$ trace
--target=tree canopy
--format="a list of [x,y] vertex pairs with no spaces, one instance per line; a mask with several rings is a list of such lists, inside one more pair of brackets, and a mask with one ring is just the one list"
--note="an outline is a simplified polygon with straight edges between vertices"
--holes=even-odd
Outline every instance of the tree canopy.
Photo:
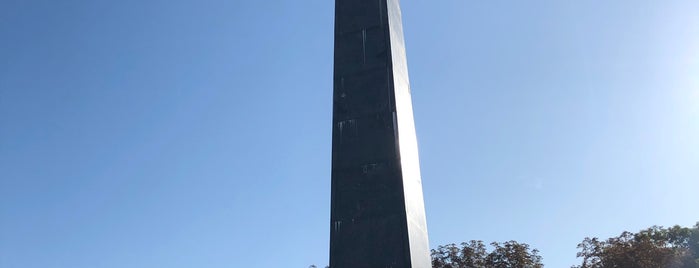
[[596,238],[585,238],[578,246],[577,258],[582,258],[582,264],[572,268],[653,268],[661,267],[668,268],[699,268],[699,222],[693,228],[689,228],[677,226],[666,228],[654,226],[636,233],[624,232],[618,236],[603,240]]
[[460,246],[452,244],[441,246],[431,252],[433,268],[476,268],[497,267],[520,268],[543,268],[542,259],[537,249],[531,249],[529,245],[513,241],[509,241],[502,243],[494,242],[490,244],[492,251],[488,251],[486,245],[481,241],[473,240],[467,243],[461,243]]
[[[577,247],[579,251],[576,256],[582,259],[582,263],[570,268],[699,268],[699,221],[692,227],[675,226],[667,228],[660,226],[654,226],[635,233],[626,231],[617,236],[604,240],[594,237],[586,237]],[[527,244],[514,241],[509,241],[502,243],[494,242],[487,245],[478,239],[458,244],[441,245],[431,251],[432,263],[432,268],[540,268],[544,267],[539,251]],[[314,264],[310,268],[317,268]]]

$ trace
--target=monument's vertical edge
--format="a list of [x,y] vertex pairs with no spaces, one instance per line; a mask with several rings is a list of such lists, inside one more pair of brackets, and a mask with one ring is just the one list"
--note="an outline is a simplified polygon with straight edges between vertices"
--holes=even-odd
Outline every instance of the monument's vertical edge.
[[330,267],[335,268],[413,267],[430,268],[430,261],[421,185],[418,155],[403,38],[400,8],[397,0],[336,0],[333,117],[332,175]]
[[417,142],[407,64],[402,18],[402,14],[398,0],[387,0],[390,35],[393,77],[397,119],[399,148],[403,181],[410,247],[410,254],[412,267],[431,267],[431,262],[426,221]]

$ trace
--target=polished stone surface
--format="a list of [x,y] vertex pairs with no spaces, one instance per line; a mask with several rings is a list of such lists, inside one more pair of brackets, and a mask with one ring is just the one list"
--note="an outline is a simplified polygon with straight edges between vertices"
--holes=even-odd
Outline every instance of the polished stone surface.
[[336,0],[332,167],[332,187],[330,268],[415,267],[430,268],[429,250],[416,139],[402,28],[401,13],[398,0]]

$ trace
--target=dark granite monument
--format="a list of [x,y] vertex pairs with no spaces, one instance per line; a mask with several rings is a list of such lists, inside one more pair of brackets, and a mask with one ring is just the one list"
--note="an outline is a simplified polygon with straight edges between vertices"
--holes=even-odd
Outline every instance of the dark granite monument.
[[335,0],[335,34],[332,165],[332,181],[330,263],[330,268],[431,268],[415,130],[403,35],[399,0]]

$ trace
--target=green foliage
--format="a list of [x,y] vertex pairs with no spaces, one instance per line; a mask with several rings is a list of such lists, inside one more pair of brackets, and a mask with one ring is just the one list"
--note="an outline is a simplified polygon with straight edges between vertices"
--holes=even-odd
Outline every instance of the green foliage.
[[[582,258],[582,264],[571,268],[699,268],[699,221],[694,226],[690,228],[677,226],[666,228],[654,226],[636,233],[624,232],[618,236],[603,240],[596,238],[585,238],[578,246],[577,258]],[[459,245],[453,244],[443,245],[431,250],[432,268],[543,268],[542,259],[537,249],[532,249],[528,244],[511,241],[500,243],[494,242],[490,244],[491,252],[482,241],[473,240]],[[310,268],[317,268],[314,264]]]
[[618,236],[603,240],[596,238],[586,238],[578,246],[579,251],[577,257],[583,259],[582,264],[573,268],[653,268],[661,267],[668,268],[699,268],[699,222],[693,228],[689,228],[677,226],[666,228],[655,226],[641,231],[637,233],[625,232]]
[[512,241],[501,243],[494,242],[490,244],[494,250],[489,252],[483,242],[473,240],[467,243],[461,243],[460,247],[454,244],[439,246],[436,250],[432,250],[432,264],[433,268],[540,268],[544,266],[541,262],[542,258],[538,254],[538,250],[534,249],[530,249],[529,245]]

